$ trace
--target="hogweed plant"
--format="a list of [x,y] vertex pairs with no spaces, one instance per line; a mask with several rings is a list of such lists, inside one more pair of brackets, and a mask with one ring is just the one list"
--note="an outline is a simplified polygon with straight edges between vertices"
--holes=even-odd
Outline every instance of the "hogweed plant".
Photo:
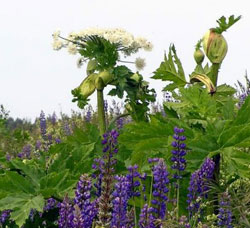
[[[249,197],[250,157],[249,153],[250,137],[250,114],[249,79],[246,87],[239,83],[240,93],[235,97],[236,90],[230,86],[217,84],[220,68],[229,48],[223,33],[241,18],[232,16],[228,20],[223,16],[217,21],[218,26],[209,30],[196,44],[194,54],[196,66],[187,81],[175,47],[171,45],[160,66],[154,73],[153,78],[171,82],[164,88],[165,96],[163,104],[155,103],[155,93],[139,72],[146,63],[141,57],[133,61],[125,61],[140,50],[150,51],[153,45],[144,38],[137,38],[123,29],[89,29],[64,37],[58,32],[53,34],[54,41],[53,46],[54,50],[68,49],[69,53],[80,55],[77,64],[79,68],[86,63],[86,77],[78,87],[71,91],[79,107],[84,108],[83,114],[75,113],[70,117],[61,113],[61,119],[54,114],[48,117],[42,112],[34,125],[34,129],[29,131],[18,131],[11,134],[6,127],[8,120],[0,112],[0,136],[8,139],[0,149],[6,149],[6,154],[0,156],[0,195],[1,227],[17,227],[122,228],[157,228],[170,227],[175,228],[234,227],[241,228],[249,227]],[[112,87],[108,95],[124,98],[124,105],[114,101],[110,107],[102,93],[108,86]],[[97,114],[88,104],[89,97],[97,91]],[[13,142],[12,135],[18,141],[23,140],[15,150],[17,154],[12,154],[6,142]],[[138,72],[133,72],[125,64],[136,64]],[[150,103],[153,111],[149,115]],[[205,60],[209,61],[206,65],[202,64]],[[127,117],[134,119],[128,121]]]
[[148,84],[138,72],[133,73],[129,68],[124,65],[120,65],[120,63],[134,63],[138,70],[142,70],[145,65],[145,60],[141,58],[137,58],[134,62],[124,61],[121,57],[127,57],[138,52],[141,48],[148,52],[152,50],[153,45],[143,37],[134,37],[133,35],[122,29],[103,29],[91,28],[75,33],[70,33],[67,38],[61,36],[60,31],[56,31],[53,35],[54,40],[53,45],[54,50],[59,50],[62,48],[67,48],[70,54],[80,54],[81,56],[77,63],[78,67],[87,61],[87,66],[86,77],[78,87],[71,91],[74,97],[73,101],[77,101],[80,108],[82,108],[88,103],[88,97],[96,91],[97,91],[98,118],[101,136],[106,132],[105,107],[103,93],[104,88],[109,85],[116,87],[109,92],[109,95],[115,96],[116,94],[119,98],[123,98],[125,91],[127,94],[125,100],[129,107],[127,110],[135,119],[139,120],[143,119],[147,120],[146,112],[149,110],[148,107],[149,102],[154,101],[154,90],[148,90]]

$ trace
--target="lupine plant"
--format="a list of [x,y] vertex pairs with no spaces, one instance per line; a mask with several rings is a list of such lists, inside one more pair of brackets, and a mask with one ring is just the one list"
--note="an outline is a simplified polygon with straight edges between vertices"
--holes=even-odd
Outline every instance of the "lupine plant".
[[[153,228],[174,227],[178,228],[231,227],[249,227],[250,221],[249,182],[250,170],[249,155],[250,135],[250,98],[248,93],[249,81],[246,88],[239,83],[239,94],[235,95],[236,89],[227,85],[217,85],[219,72],[229,47],[223,33],[241,18],[232,16],[228,20],[223,16],[217,21],[218,26],[209,30],[196,44],[194,54],[195,68],[187,81],[175,47],[171,45],[161,64],[154,73],[153,79],[158,79],[170,82],[164,89],[165,97],[163,104],[155,102],[155,94],[139,72],[145,64],[141,57],[132,62],[122,60],[128,58],[142,49],[148,51],[152,49],[152,44],[143,38],[137,38],[121,29],[89,29],[63,37],[58,31],[53,34],[54,42],[52,47],[56,50],[67,48],[70,54],[80,54],[77,64],[79,67],[86,62],[87,67],[85,79],[72,93],[79,107],[84,108],[83,113],[75,113],[70,117],[62,113],[59,119],[55,113],[47,117],[43,111],[33,125],[23,124],[23,130],[15,132],[8,128],[8,115],[1,111],[0,116],[0,134],[5,138],[6,133],[22,142],[13,144],[18,147],[9,149],[6,142],[0,144],[0,197],[1,227],[13,227],[126,228]],[[109,95],[125,98],[124,109],[114,102],[110,105],[104,98],[103,92],[109,84],[112,88]],[[87,106],[89,97],[97,91],[97,113],[91,106]],[[133,73],[125,64],[135,63],[138,71]],[[148,106],[152,101],[152,113]],[[202,65],[206,59],[209,63]]]

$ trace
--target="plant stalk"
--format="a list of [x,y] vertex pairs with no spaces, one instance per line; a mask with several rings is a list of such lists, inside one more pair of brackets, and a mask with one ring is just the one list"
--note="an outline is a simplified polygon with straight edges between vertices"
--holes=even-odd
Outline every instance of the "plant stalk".
[[[178,177],[177,184],[177,206],[176,206],[177,208],[177,212],[176,217],[178,223],[179,220],[179,206],[180,192],[180,180]],[[180,176],[180,172],[178,169],[178,176]]]
[[217,85],[218,75],[220,67],[221,64],[219,63],[213,63],[211,67],[211,80],[216,88]]
[[104,102],[103,93],[103,89],[99,90],[97,90],[97,98],[98,114],[98,121],[101,137],[106,131],[106,123],[105,119]]
[[[213,156],[213,160],[215,163],[214,174],[213,178],[215,182],[215,183],[219,183],[220,166],[220,162],[221,158],[220,154],[216,154],[218,155]],[[221,63],[213,63],[211,69],[211,79],[216,89],[217,86],[217,83],[219,70]],[[218,198],[218,194],[214,194],[214,204],[215,208],[214,213],[217,214],[218,212],[218,208],[217,210],[219,203]]]

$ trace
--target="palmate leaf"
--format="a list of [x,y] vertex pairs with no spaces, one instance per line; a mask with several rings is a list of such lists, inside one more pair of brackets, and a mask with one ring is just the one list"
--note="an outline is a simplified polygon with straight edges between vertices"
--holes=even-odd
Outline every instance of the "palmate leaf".
[[223,150],[222,152],[224,161],[225,161],[227,170],[228,173],[232,174],[236,173],[238,175],[243,178],[250,177],[250,168],[249,170],[250,162],[250,154],[235,148],[230,147],[228,148]]
[[[138,164],[142,170],[146,170],[148,167],[147,162],[148,158],[155,157],[163,157],[167,159],[170,157],[171,152],[171,143],[173,140],[172,136],[174,127],[176,126],[185,128],[187,137],[191,138],[193,134],[186,124],[181,121],[177,119],[166,120],[162,117],[158,116],[151,116],[151,121],[147,123],[145,122],[133,123],[126,125],[123,132],[119,137],[119,144],[122,144],[126,148],[132,151],[130,158],[132,164]],[[120,153],[124,153],[121,150]]]
[[6,210],[9,209],[13,210],[11,214],[11,220],[12,218],[19,227],[20,227],[24,224],[26,219],[29,217],[30,211],[32,209],[34,209],[38,211],[38,212],[42,212],[43,211],[44,203],[44,198],[40,195],[35,196],[27,194],[21,193],[17,194],[11,194],[4,198],[0,200],[0,211]]
[[221,85],[216,88],[216,93],[215,95],[229,96],[234,95],[237,91],[236,89],[228,85],[224,84]]
[[[239,154],[241,154],[240,156],[248,158],[250,154],[241,150],[237,156],[237,153],[231,151],[239,151],[239,148],[250,148],[250,135],[249,98],[248,98],[243,108],[238,113],[238,114],[234,120],[228,120],[226,121],[218,120],[213,123],[208,124],[209,127],[205,133],[201,133],[196,136],[188,145],[192,150],[187,156],[188,164],[193,162],[196,158],[195,164],[190,169],[190,171],[194,171],[194,167],[201,165],[204,157],[207,156],[211,157],[217,154],[222,154],[229,160],[232,154],[235,158],[231,161],[234,167],[234,171],[238,175],[242,176],[248,172],[242,172],[243,167],[250,165],[249,159],[240,159]],[[250,177],[245,175],[244,177]],[[231,163],[227,164],[230,165]],[[244,165],[241,164],[244,163]]]
[[153,79],[160,79],[163,81],[170,81],[170,84],[165,87],[164,90],[168,90],[171,91],[175,89],[176,88],[183,87],[187,84],[185,77],[184,71],[181,63],[176,53],[176,51],[174,45],[170,45],[168,56],[164,55],[164,60],[160,65],[160,66],[154,73]]

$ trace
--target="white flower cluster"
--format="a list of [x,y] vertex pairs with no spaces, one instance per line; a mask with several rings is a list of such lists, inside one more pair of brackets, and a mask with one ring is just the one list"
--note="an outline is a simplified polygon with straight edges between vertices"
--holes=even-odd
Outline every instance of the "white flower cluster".
[[[141,48],[145,50],[146,51],[151,51],[153,47],[152,43],[146,40],[145,38],[141,37],[134,37],[130,32],[129,34],[126,30],[117,28],[113,29],[104,29],[94,28],[90,28],[81,31],[78,33],[73,32],[68,35],[67,40],[76,41],[76,39],[78,43],[82,41],[79,40],[86,38],[90,36],[98,36],[103,38],[109,41],[114,44],[119,44],[123,47],[127,49],[127,54],[125,51],[125,56],[126,54],[128,55],[133,52],[134,53],[140,49]],[[68,41],[64,42],[60,41],[59,38],[60,33],[61,32],[57,31],[53,34],[54,40],[53,47],[56,51],[57,50],[61,49],[63,47],[67,47],[70,54],[76,54],[77,52],[77,45],[69,42]]]
[[123,29],[118,28],[110,29],[109,29],[90,28],[79,32],[78,34],[74,33],[75,36],[83,37],[91,36],[95,35],[104,38],[112,43],[118,43],[127,48],[142,48],[147,51],[151,51],[153,47],[152,43],[146,40],[145,38],[141,37],[135,37],[130,33]]
[[64,44],[60,39],[59,41],[60,31],[58,30],[54,32],[52,36],[53,36],[53,41],[52,46],[54,50],[60,50],[64,45]]

